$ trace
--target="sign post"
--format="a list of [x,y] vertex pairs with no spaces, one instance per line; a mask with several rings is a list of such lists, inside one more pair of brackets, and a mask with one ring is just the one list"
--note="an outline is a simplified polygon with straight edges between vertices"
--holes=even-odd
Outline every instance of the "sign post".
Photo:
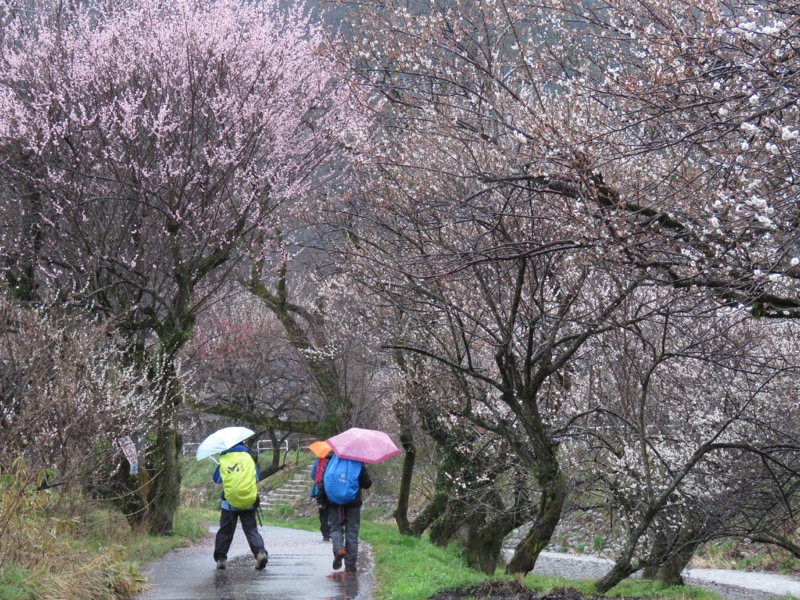
[[126,436],[116,440],[130,464],[131,473],[135,475],[138,474],[138,457],[136,447],[130,437]]

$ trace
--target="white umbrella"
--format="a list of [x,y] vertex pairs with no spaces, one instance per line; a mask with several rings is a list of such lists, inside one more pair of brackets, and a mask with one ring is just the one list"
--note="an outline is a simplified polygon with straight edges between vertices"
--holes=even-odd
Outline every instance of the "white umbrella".
[[254,434],[254,431],[244,427],[226,427],[215,432],[208,436],[198,447],[196,453],[196,458],[198,461],[224,451],[241,442]]

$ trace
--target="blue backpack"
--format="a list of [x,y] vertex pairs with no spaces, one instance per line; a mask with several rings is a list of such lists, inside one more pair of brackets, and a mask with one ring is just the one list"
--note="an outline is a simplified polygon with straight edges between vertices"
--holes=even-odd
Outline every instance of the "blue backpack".
[[335,504],[342,505],[347,504],[355,499],[360,486],[358,482],[362,466],[361,462],[340,458],[334,455],[326,465],[323,477],[323,481],[325,493],[329,501]]

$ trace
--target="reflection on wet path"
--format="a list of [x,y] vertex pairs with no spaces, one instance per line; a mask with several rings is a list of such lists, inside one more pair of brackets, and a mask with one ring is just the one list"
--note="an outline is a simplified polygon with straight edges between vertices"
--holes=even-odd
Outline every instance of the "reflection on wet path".
[[269,526],[260,528],[269,553],[269,564],[264,571],[255,571],[255,561],[250,553],[241,529],[237,530],[225,570],[216,570],[212,555],[213,540],[206,540],[202,545],[174,552],[149,565],[144,571],[151,583],[151,589],[138,600],[371,600],[373,580],[368,544],[360,544],[359,569],[357,574],[331,570],[332,552],[330,542],[322,542],[318,533]]

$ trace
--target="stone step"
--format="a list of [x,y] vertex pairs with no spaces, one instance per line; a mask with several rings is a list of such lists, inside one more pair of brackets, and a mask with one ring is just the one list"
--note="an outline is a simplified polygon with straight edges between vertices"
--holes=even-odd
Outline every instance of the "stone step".
[[306,472],[296,473],[284,485],[268,494],[261,494],[261,504],[264,509],[269,510],[278,506],[287,504],[292,505],[306,498],[311,488],[311,484],[310,479],[307,473]]
[[285,485],[272,491],[272,493],[284,492],[297,493],[304,493],[310,491],[311,486],[303,485]]
[[262,500],[279,499],[283,500],[286,499],[296,499],[303,498],[306,494],[301,494],[285,492],[275,492],[267,496],[262,496]]

